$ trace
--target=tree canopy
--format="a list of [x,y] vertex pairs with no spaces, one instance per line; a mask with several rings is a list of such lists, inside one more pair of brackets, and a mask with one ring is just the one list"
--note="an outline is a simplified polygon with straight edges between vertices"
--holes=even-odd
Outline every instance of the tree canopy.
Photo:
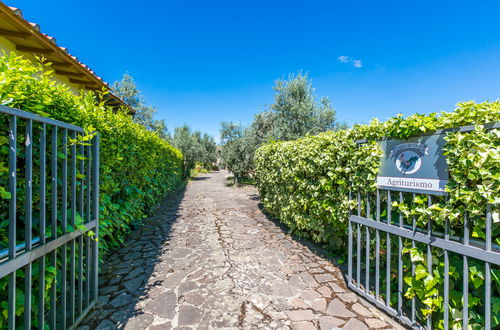
[[274,87],[274,102],[270,107],[269,114],[264,117],[268,120],[271,120],[270,127],[270,137],[274,140],[293,140],[305,136],[333,129],[335,124],[336,114],[332,106],[330,101],[327,97],[323,97],[318,101],[312,83],[307,74],[303,74],[299,72],[298,74],[290,74],[288,80],[282,79],[277,80]]
[[275,82],[274,89],[274,102],[266,110],[256,114],[252,123],[248,127],[244,128],[239,124],[232,122],[222,122],[220,132],[222,147],[221,152],[222,164],[234,173],[236,180],[252,172],[253,166],[253,156],[256,149],[262,144],[269,141],[283,141],[294,140],[307,135],[312,135],[329,130],[336,130],[347,128],[347,124],[336,122],[336,114],[330,100],[326,97],[318,98],[307,73],[290,74],[287,79],[280,79]]
[[169,135],[166,124],[164,120],[158,120],[154,118],[157,112],[156,108],[146,103],[141,93],[137,87],[132,76],[127,71],[123,76],[121,81],[117,81],[113,83],[112,88],[116,95],[122,99],[126,103],[136,111],[133,117],[133,121],[143,126],[149,130],[157,132],[162,138],[166,139]]

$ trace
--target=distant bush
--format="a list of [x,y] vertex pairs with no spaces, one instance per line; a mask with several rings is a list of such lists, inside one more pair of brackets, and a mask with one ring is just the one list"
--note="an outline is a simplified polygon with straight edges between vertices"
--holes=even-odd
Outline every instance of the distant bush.
[[[398,116],[385,122],[373,121],[368,125],[357,125],[350,129],[336,132],[330,131],[292,141],[267,143],[257,149],[254,160],[256,179],[262,202],[266,211],[287,225],[297,235],[311,238],[344,256],[346,252],[349,210],[356,212],[356,193],[360,190],[363,200],[368,193],[374,202],[375,180],[380,161],[381,151],[375,140],[385,138],[402,139],[439,129],[500,121],[500,101],[476,104],[472,102],[461,103],[453,112],[427,115]],[[494,214],[493,242],[500,245],[500,222],[498,218],[498,206],[500,202],[500,130],[484,130],[479,128],[474,131],[465,133],[458,132],[446,134],[445,152],[449,168],[450,177],[447,187],[448,199],[435,197],[429,208],[426,199],[417,195],[415,199],[407,198],[401,203],[393,202],[393,219],[398,219],[400,211],[407,221],[415,217],[419,226],[424,228],[429,218],[433,219],[433,228],[443,228],[444,219],[449,218],[452,234],[460,236],[463,231],[463,215],[467,212],[471,222],[471,237],[485,238],[485,212],[487,203],[493,204]],[[411,276],[405,277],[405,283],[408,287],[407,298],[418,296],[422,303],[422,313],[427,316],[429,311],[442,311],[442,298],[437,292],[443,282],[443,264],[441,251],[435,251],[436,258],[433,262],[434,273],[430,274],[422,267],[423,272],[416,282]],[[483,272],[484,262],[470,261],[470,281],[474,284],[469,301],[471,324],[479,327],[484,326],[484,298]],[[459,270],[462,266],[461,258],[453,255],[450,259],[452,277],[450,301],[455,324],[460,322],[456,315],[461,311]],[[496,269],[492,271],[493,303],[493,325],[500,325],[500,270]],[[424,266],[427,260],[421,252],[405,245],[407,253]],[[435,326],[442,327],[442,319],[435,317]],[[366,143],[359,145],[354,142],[358,139],[367,139]],[[367,204],[363,201],[363,213]],[[382,217],[388,217],[383,209]],[[424,279],[429,285],[422,285]],[[349,190],[353,195],[350,201]]]
[[170,142],[181,151],[184,157],[184,176],[187,177],[191,176],[192,172],[196,172],[196,167],[199,165],[198,169],[204,168],[208,170],[212,168],[216,162],[217,158],[216,151],[217,146],[214,138],[205,133],[204,135],[199,131],[192,131],[190,127],[186,124],[175,128],[173,136],[170,138]]

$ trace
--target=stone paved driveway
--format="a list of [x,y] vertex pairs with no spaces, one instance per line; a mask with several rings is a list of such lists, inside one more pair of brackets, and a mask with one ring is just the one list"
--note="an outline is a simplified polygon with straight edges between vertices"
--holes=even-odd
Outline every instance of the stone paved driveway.
[[145,225],[130,236],[122,249],[108,257],[101,273],[100,301],[98,306],[84,321],[80,328],[115,329],[291,329],[333,329],[402,328],[389,317],[347,290],[340,270],[331,263],[295,240],[261,212],[255,190],[248,188],[243,189],[226,187],[227,172],[218,172],[198,177],[189,184],[186,190],[164,204],[156,216],[148,220]]

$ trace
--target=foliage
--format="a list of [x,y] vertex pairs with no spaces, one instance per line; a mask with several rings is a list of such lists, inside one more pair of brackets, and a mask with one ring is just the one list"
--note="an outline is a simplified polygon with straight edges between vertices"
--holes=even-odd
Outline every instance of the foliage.
[[300,71],[297,75],[290,74],[288,80],[280,79],[276,81],[274,88],[275,93],[274,102],[270,107],[271,108],[270,117],[273,122],[272,129],[270,134],[274,140],[286,141],[287,140],[293,140],[308,135],[312,135],[329,130],[334,129],[335,117],[335,112],[329,99],[324,97],[317,102],[314,89],[307,73],[303,75]]
[[375,143],[370,143],[358,148],[351,135],[341,131],[336,132],[332,131],[313,136],[309,136],[295,141],[279,142],[271,142],[260,147],[255,154],[255,163],[256,179],[263,204],[268,212],[285,223],[300,236],[309,236],[318,242],[328,243],[335,251],[345,248],[345,240],[337,238],[344,236],[347,230],[349,203],[348,195],[351,184],[362,189],[370,185],[374,181],[377,168],[368,164],[377,164],[381,154]]
[[[135,219],[140,219],[146,214],[148,207],[167,191],[172,190],[180,180],[180,165],[182,158],[181,153],[157,135],[132,122],[130,116],[120,111],[113,111],[102,103],[97,103],[94,93],[87,92],[79,96],[72,93],[64,86],[56,83],[51,79],[52,73],[49,67],[34,64],[14,54],[0,58],[0,82],[1,80],[0,99],[2,104],[50,117],[83,127],[87,131],[98,131],[101,136],[101,171],[100,178],[102,227],[100,232],[103,239],[101,245],[104,249],[120,243],[130,224]],[[7,183],[3,182],[1,186],[5,187]],[[4,121],[3,128],[7,127]],[[23,194],[18,194],[21,199]],[[5,130],[2,135],[6,136]]]
[[[433,218],[433,224],[444,226],[444,219],[448,219],[450,226],[450,235],[463,236],[463,220],[465,215],[469,219],[472,238],[482,240],[486,239],[485,205],[490,203],[493,207],[492,215],[493,223],[492,239],[494,243],[500,244],[500,222],[498,214],[498,206],[500,202],[500,130],[486,130],[481,126],[477,126],[474,132],[468,133],[459,132],[448,135],[446,139],[445,153],[450,171],[450,179],[447,187],[448,199],[437,199],[431,207],[426,208],[424,201],[417,201],[416,205],[420,204],[421,210],[414,209],[407,203],[395,205],[404,212],[405,216],[415,216],[420,223],[427,223],[429,218]],[[438,293],[439,286],[444,280],[444,269],[443,252],[438,250],[433,258],[433,273],[422,272],[421,276],[427,284],[422,285],[410,276],[406,277],[404,281],[412,281],[406,294],[410,298],[417,296],[422,297],[428,311],[440,311],[444,308],[442,298]],[[472,316],[470,321],[474,327],[482,327],[484,323],[484,282],[485,276],[484,263],[471,259],[469,263],[469,279],[473,291],[470,295],[468,304]],[[452,254],[450,257],[451,277],[458,281],[450,281],[450,293],[451,298],[450,306],[452,315],[460,315],[462,308],[460,274],[463,264],[462,258]],[[500,290],[493,291],[493,326],[500,326]],[[493,287],[500,288],[500,269],[492,269]],[[415,261],[420,269],[429,261],[425,258],[419,258]],[[457,327],[460,320],[454,320]]]
[[[101,255],[113,247],[120,246],[132,225],[147,215],[152,207],[168,192],[173,190],[181,182],[182,162],[182,154],[155,133],[133,122],[129,115],[120,110],[116,111],[107,107],[105,103],[96,101],[96,95],[91,92],[85,92],[80,95],[74,95],[66,86],[54,83],[51,67],[33,63],[12,53],[0,57],[0,104],[20,109],[83,127],[88,132],[98,131],[101,137],[100,164],[100,245]],[[1,189],[0,210],[0,244],[3,249],[7,243],[6,227],[9,195],[6,191],[8,180],[6,173],[8,118],[0,115],[0,185]],[[38,126],[34,125],[34,134],[33,171],[34,185],[38,184],[40,160],[36,140]],[[18,196],[19,217],[23,215],[22,209],[24,205],[24,180],[18,180]],[[24,151],[20,146],[18,151],[19,177],[23,178]],[[34,215],[39,213],[38,207],[40,197],[34,188],[33,199]],[[6,301],[6,285],[4,277],[0,283],[0,296],[2,301]],[[51,285],[54,278],[54,270],[48,267],[46,275],[47,285]],[[59,143],[58,155],[47,154],[47,160],[61,157],[62,143]],[[23,121],[19,120],[19,140],[23,141]],[[24,227],[19,227],[17,240],[24,240]],[[5,314],[0,313],[0,328],[5,324]],[[61,210],[61,190],[59,187],[58,210]],[[18,218],[18,226],[24,226],[23,218]],[[22,313],[22,299],[16,313]],[[34,231],[38,229],[34,218]],[[20,270],[17,277],[24,276]],[[60,212],[57,221],[62,221]],[[51,196],[49,187],[47,198]],[[37,281],[35,271],[33,280]],[[18,280],[20,287],[24,282]],[[83,216],[77,213],[77,219]]]
[[252,168],[253,153],[256,147],[256,146],[249,143],[248,134],[248,130],[244,129],[238,124],[230,122],[222,122],[220,133],[222,143],[221,156],[222,165],[234,173],[234,180],[237,182],[243,177],[248,175]]
[[217,160],[217,145],[214,138],[206,133],[205,132],[202,136],[200,132],[196,132],[197,138],[201,146],[201,153],[196,161],[199,163],[206,169],[210,170],[215,168],[215,164]]
[[[450,179],[446,188],[448,198],[435,198],[429,207],[426,197],[417,195],[391,204],[392,213],[383,212],[382,216],[398,219],[400,211],[406,223],[415,217],[418,226],[425,228],[429,219],[433,219],[433,228],[443,231],[444,219],[450,219],[450,235],[463,235],[463,225],[464,213],[470,218],[472,238],[485,239],[485,216],[486,204],[493,204],[493,241],[500,244],[500,225],[498,211],[500,200],[500,134],[498,130],[485,130],[480,125],[500,121],[500,101],[477,104],[473,102],[460,103],[453,112],[432,113],[427,115],[415,114],[405,118],[400,115],[385,122],[373,121],[368,125],[356,125],[351,129],[340,132],[328,132],[288,142],[271,142],[263,145],[255,153],[255,164],[256,180],[266,212],[286,223],[297,235],[310,237],[317,242],[325,244],[337,252],[344,253],[347,241],[348,214],[357,204],[356,200],[348,198],[350,193],[360,191],[374,199],[375,181],[381,153],[375,141],[384,137],[402,139],[436,130],[467,125],[479,125],[473,132],[452,132],[447,134],[445,152],[449,167]],[[444,266],[442,251],[435,250],[431,261],[420,253],[422,246],[414,248],[405,240],[404,251],[417,267],[418,276],[405,276],[406,298],[418,297],[421,301],[420,309],[423,319],[433,313],[443,313],[442,291]],[[471,259],[469,263],[469,275],[473,287],[469,293],[470,323],[479,327],[483,324],[484,280],[483,263]],[[458,328],[463,304],[460,295],[461,281],[451,281],[451,321]],[[500,305],[500,298],[498,268],[492,271],[493,284],[493,310]],[[461,257],[451,255],[450,260],[450,276],[458,280],[462,264]],[[443,328],[442,317],[433,317],[434,326]],[[499,325],[500,308],[493,315],[493,323]],[[367,139],[367,143],[358,146],[354,141],[358,139]],[[433,272],[427,273],[427,263],[432,261]],[[411,262],[405,265],[405,272],[411,272]],[[393,239],[394,250],[398,247]],[[364,202],[362,210],[368,205]],[[398,298],[391,296],[391,301]]]
[[202,165],[205,169],[211,169],[216,161],[216,144],[214,139],[206,133],[202,135],[201,132],[197,131],[192,132],[188,124],[180,127],[175,128],[173,137],[171,139],[172,144],[182,152],[184,156],[184,175],[187,177],[194,168],[197,163]]
[[243,135],[243,129],[240,124],[235,123],[231,122],[222,122],[221,124],[220,135],[222,145],[224,145],[231,141],[241,138]]
[[212,172],[210,171],[218,170],[218,169],[214,164],[210,164],[196,163],[195,167],[191,170],[190,177],[193,178],[199,175],[200,174],[206,174]]
[[112,88],[114,91],[124,102],[135,110],[133,117],[133,121],[145,127],[149,130],[156,132],[163,138],[168,138],[168,132],[166,124],[164,120],[158,120],[154,119],[157,109],[150,105],[146,104],[145,100],[138,89],[132,76],[127,71],[123,76],[121,81],[114,82]]

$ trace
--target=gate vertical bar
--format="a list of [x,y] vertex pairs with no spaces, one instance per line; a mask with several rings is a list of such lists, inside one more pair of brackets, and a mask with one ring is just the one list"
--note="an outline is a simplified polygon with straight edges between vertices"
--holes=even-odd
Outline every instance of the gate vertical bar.
[[[485,329],[491,329],[491,268],[490,263],[486,262],[485,265]],[[491,209],[492,205],[487,203],[486,212],[486,251],[491,251],[492,247],[492,216]]]
[[[90,277],[91,273],[90,266],[91,266],[90,255],[91,251],[90,246],[91,240],[87,235],[85,238],[85,285],[85,306],[88,306],[90,302]],[[86,182],[87,186],[86,197],[86,221],[87,223],[91,221],[91,174],[92,168],[91,158],[91,147],[86,145],[87,157],[87,163]]]
[[93,140],[92,149],[93,147],[92,154],[93,152],[92,159],[92,198],[93,218],[96,223],[94,240],[93,241],[93,289],[94,299],[97,300],[98,298],[98,262],[99,264],[98,255],[98,246],[99,224],[99,134],[96,134]]
[[[76,227],[76,172],[77,168],[76,155],[76,132],[72,130],[71,135],[71,161],[70,165],[71,171],[71,182],[70,189],[71,193],[70,198],[71,215],[70,219],[70,223],[73,229],[76,230],[75,225]],[[69,318],[70,324],[73,324],[75,320],[75,239],[72,239],[69,244],[70,246],[70,283],[69,300]]]
[[[403,244],[402,237],[398,235],[398,306],[397,311],[400,316],[402,315],[402,307],[403,301],[402,303],[403,295],[403,267],[402,254]],[[400,209],[399,216],[399,227],[403,229],[403,214]],[[399,203],[402,204],[403,202],[403,194],[400,190],[399,195]]]
[[[391,266],[391,242],[390,235],[391,234],[387,233],[386,240],[386,245],[387,249],[386,254],[386,306],[390,308],[390,300],[391,290],[390,286]],[[390,225],[391,223],[391,214],[392,210],[391,199],[391,193],[388,189],[387,194],[387,224]]]
[[[67,193],[68,189],[67,184],[67,159],[68,155],[67,144],[68,140],[67,138],[68,134],[68,130],[64,127],[62,138],[62,150],[63,155],[62,168],[62,228],[63,235],[67,233]],[[67,244],[63,244],[61,247],[62,271],[61,282],[61,329],[66,329],[67,323],[67,254]]]
[[[427,270],[429,274],[432,274],[432,249],[430,245],[427,245]],[[433,220],[429,217],[427,225],[428,233],[429,237],[432,237],[432,225],[431,220]],[[427,321],[427,329],[432,329],[432,313],[428,316]],[[428,194],[427,201],[428,207],[432,207],[432,197]]]
[[[469,276],[468,257],[464,255],[463,258],[463,306],[462,325],[463,329],[468,329],[468,291],[469,293],[468,285],[469,285],[468,281]],[[467,212],[465,212],[464,219],[464,230],[463,245],[469,245],[469,216]]]
[[[16,231],[17,221],[17,204],[16,206],[17,196],[16,192],[17,186],[17,119],[14,115],[10,116],[9,141],[9,190],[10,194],[9,207],[9,259],[15,258],[16,254],[16,243],[17,235]],[[9,276],[8,303],[8,329],[16,329],[15,315],[16,301],[16,269]]]
[[[82,314],[83,308],[83,255],[83,236],[85,235],[80,235],[78,242],[78,303],[77,309],[79,314]],[[81,175],[79,194],[79,214],[83,222],[84,216],[84,204],[85,184],[83,175],[85,170],[84,163],[84,148],[83,144],[80,144],[79,153],[80,157],[79,164],[79,172]]]
[[[445,249],[444,252],[444,303],[443,301],[444,307],[444,319],[443,317],[444,325],[444,329],[448,329],[449,325],[449,259],[448,250]],[[444,238],[449,241],[449,221],[448,216],[445,220],[445,234]]]
[[[368,294],[369,292],[369,283],[370,275],[369,277],[370,269],[370,236],[369,227],[367,226],[365,227],[366,231],[366,248],[365,275],[365,293]],[[366,199],[366,216],[369,220],[370,218],[370,199],[369,192],[367,192]]]
[[[350,285],[352,282],[352,237],[353,233],[352,228],[352,224],[350,220],[348,223],[348,281]],[[352,198],[352,194],[350,188],[349,190],[349,200],[350,202]],[[351,209],[349,206],[348,216],[350,217],[351,215]]]
[[[411,320],[413,324],[416,322],[416,299],[414,296],[411,301]],[[416,231],[416,218],[414,214],[412,217],[412,228],[414,234]],[[416,267],[414,262],[412,260],[412,277],[413,279],[415,275],[415,271]],[[415,193],[412,193],[412,203],[415,204],[415,200],[416,196]],[[412,248],[415,249],[416,245],[414,240],[412,240]]]
[[[25,213],[25,251],[31,251],[32,247],[32,144],[32,120],[27,120],[26,123],[25,157]],[[32,264],[28,263],[25,267],[24,308],[24,329],[31,329],[31,307],[32,277]]]
[[[357,263],[356,283],[356,287],[359,288],[361,282],[360,278],[361,274],[361,228],[360,224],[357,224],[357,253],[357,259],[356,257]],[[361,198],[359,188],[358,189],[357,197],[358,205],[357,212],[358,216],[361,216]]]
[[[380,234],[379,230],[376,230],[376,255],[375,264],[376,262],[375,269],[375,297],[378,302],[380,291],[380,238]],[[380,223],[380,192],[378,188],[377,187],[376,194],[376,221]]]
[[[39,205],[40,211],[39,215],[40,223],[39,230],[40,244],[42,245],[46,244],[46,124],[43,122],[40,132],[40,142],[39,146],[40,162],[40,185],[39,189],[40,199]],[[45,254],[39,259],[39,284],[38,307],[38,328],[44,329],[45,318],[44,320],[45,309]]]
[[[52,177],[51,194],[51,240],[55,239],[57,236],[57,222],[58,182],[58,139],[57,126],[52,126],[51,157],[51,173]],[[57,321],[57,293],[56,295],[57,286],[54,281],[50,289],[50,323],[49,325],[50,329],[56,329]],[[57,271],[57,260],[56,249],[51,254],[51,265]]]

